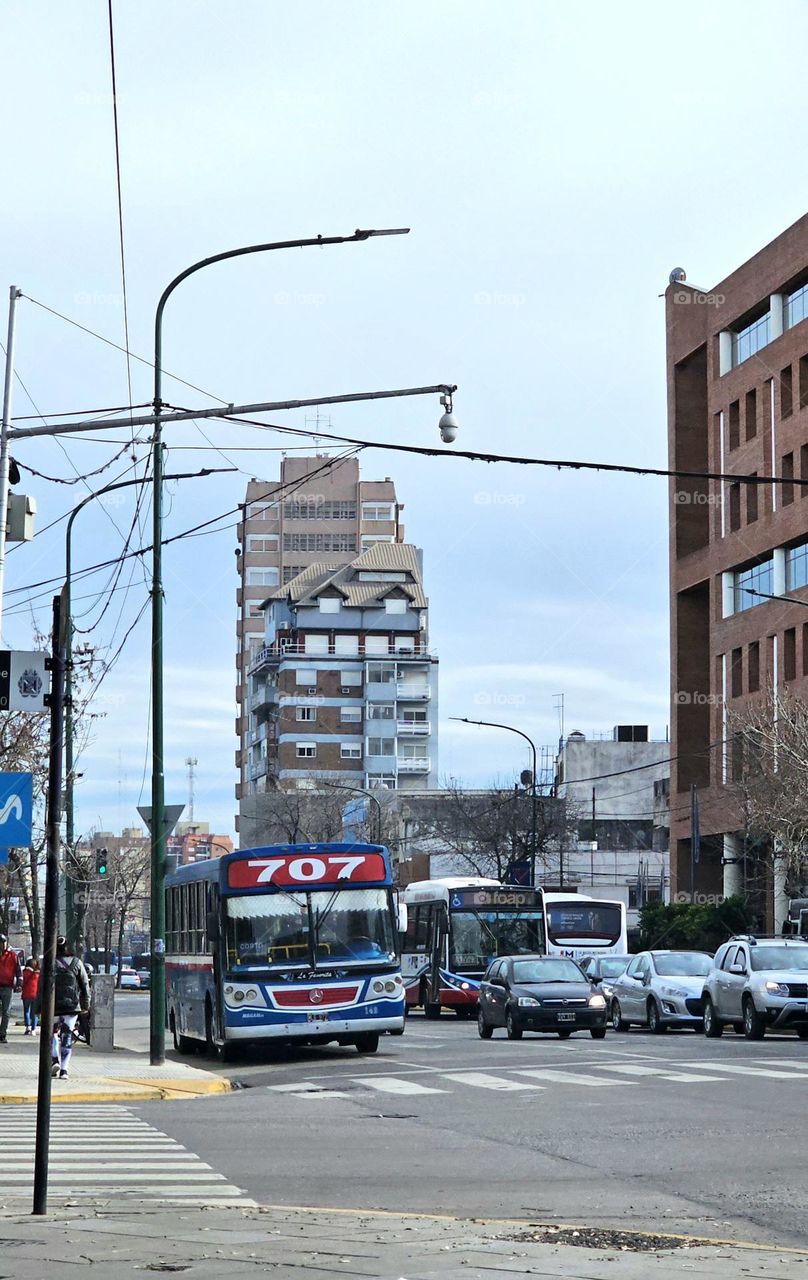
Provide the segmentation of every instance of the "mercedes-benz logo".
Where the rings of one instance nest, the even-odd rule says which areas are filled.
[[[310,1002],[314,1004],[318,1004],[322,1002],[324,993],[323,993],[322,989],[314,988],[310,991],[309,996]]]

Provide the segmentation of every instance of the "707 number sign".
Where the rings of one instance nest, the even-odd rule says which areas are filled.
[[[291,855],[260,858],[247,858],[230,863],[228,869],[228,887],[233,888],[286,887],[303,887],[316,884],[377,883],[385,879],[385,867],[383,857],[378,853],[358,854]]]

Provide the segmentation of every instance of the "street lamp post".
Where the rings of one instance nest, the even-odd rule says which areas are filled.
[[[375,236],[407,234],[408,228],[359,230],[348,236],[309,238],[251,245],[225,251],[194,263],[172,279],[160,297],[155,316],[154,349],[153,521],[152,576],[152,734],[151,931],[152,978],[150,990],[150,1064],[156,1067],[165,1062],[165,906],[164,893],[166,836],[164,819],[165,807],[163,715],[163,638],[162,525],[163,444],[162,439],[162,332],[164,309],[169,298],[180,283],[204,268],[219,262],[253,254],[291,248],[319,247],[366,240]],[[446,424],[446,430],[454,430],[454,423]]]
[[[535,744],[529,736],[522,731],[514,727],[496,722],[488,722],[461,717],[450,717],[450,719],[467,724],[498,728],[515,733],[529,743],[532,754],[532,777],[531,832],[530,885],[535,888],[536,878],[537,844],[537,752]]]
[[[89,494],[71,511],[67,521],[65,539],[65,582],[62,605],[66,664],[65,687],[65,844],[69,860],[75,865],[73,844],[75,835],[74,812],[74,745],[73,680],[72,562],[72,537],[75,520],[81,511],[91,502],[110,492],[144,484],[144,478],[131,478],[127,480],[112,482]],[[71,943],[75,943],[75,916],[72,877],[66,873],[65,887],[66,935]],[[206,468],[196,472],[176,473],[164,477],[165,481],[195,478],[231,471],[235,468]]]
[[[381,843],[382,833],[382,808],[379,799],[368,789],[362,788],[341,783],[331,783],[321,780],[319,784],[330,789],[345,791],[366,796],[371,803],[376,806],[376,831],[375,842],[373,835],[373,824],[369,822],[369,832],[371,843]]]

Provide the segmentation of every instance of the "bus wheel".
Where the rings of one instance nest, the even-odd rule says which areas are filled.
[[[379,1044],[379,1033],[364,1033],[357,1036],[355,1042],[357,1051],[361,1055],[373,1054],[377,1052]]]
[[[212,1008],[209,1000],[206,1000],[205,1013],[205,1052],[208,1057],[216,1058],[219,1057],[219,1050],[214,1040],[213,1031],[213,1021]]]
[[[176,1025],[176,1019],[173,1010],[170,1015],[170,1028],[172,1035],[174,1049],[177,1053],[185,1055],[191,1054],[196,1051],[196,1042],[191,1038],[178,1033]]]

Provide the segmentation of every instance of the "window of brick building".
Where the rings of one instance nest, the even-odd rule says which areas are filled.
[[[799,408],[805,408],[808,404],[808,355],[803,355],[799,361]]]
[[[792,368],[790,364],[780,372],[780,413],[781,419],[791,416],[793,409],[793,397]]]
[[[784,482],[781,486],[781,504],[784,506],[792,504],[794,499],[794,486],[792,482],[794,477],[794,455],[792,451],[783,455],[781,462],[781,473]]]
[[[731,531],[737,531],[741,525],[741,487],[739,483],[734,483],[729,485],[729,522]]]
[[[760,688],[760,647],[759,642],[753,642],[748,646],[747,663],[747,675],[748,691],[751,693],[758,692]]]
[[[755,484],[748,484],[745,486],[746,492],[746,515],[747,523],[750,524],[757,521],[759,512],[758,505],[758,486]],[[751,475],[756,476],[758,472],[752,472]]]
[[[789,628],[784,631],[783,642],[783,675],[784,681],[793,681],[796,677],[796,628]]]
[[[802,444],[800,451],[800,480],[807,482],[800,486],[800,493],[803,498],[808,497],[808,444]]]
[[[740,401],[736,400],[729,405],[729,447],[730,451],[737,449],[740,443]]]
[[[734,648],[731,653],[730,676],[730,689],[731,697],[735,698],[741,696],[743,692],[743,673],[742,648]]]
[[[757,393],[754,388],[746,393],[745,404],[745,437],[747,441],[753,439],[757,433]]]

